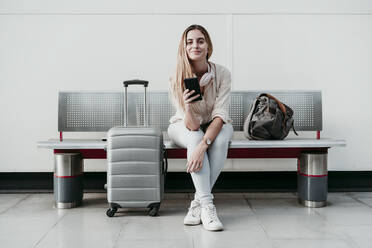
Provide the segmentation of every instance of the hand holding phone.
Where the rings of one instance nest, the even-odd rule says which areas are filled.
[[[194,90],[190,91],[191,90],[187,89],[183,92],[183,99],[185,106],[186,110],[188,110],[191,104],[196,101],[197,98],[199,98],[199,96],[197,93],[195,96],[195,92]]]
[[[202,100],[202,98],[200,86],[197,78],[186,78],[185,80],[184,78],[185,87],[190,91],[186,94],[191,94],[189,93],[194,92],[190,95],[192,96],[188,96],[187,99],[195,98],[190,102],[193,102]],[[184,100],[186,100],[185,98]]]

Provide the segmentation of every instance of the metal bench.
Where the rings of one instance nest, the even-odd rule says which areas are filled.
[[[320,138],[320,132],[322,128],[322,100],[320,91],[266,91],[294,109],[294,123],[296,131],[314,131],[314,138],[290,138],[280,141],[252,141],[241,137],[232,140],[229,146],[228,158],[298,158],[298,189],[299,201],[307,207],[321,207],[326,205],[327,191],[327,155],[329,147],[345,146],[346,142],[342,140]],[[106,158],[105,141],[99,140],[63,140],[63,132],[105,132],[114,126],[124,125],[124,94],[120,92],[59,92],[58,129],[61,139],[38,142],[39,147],[53,149],[55,154],[74,153],[80,153],[83,159]],[[147,114],[150,126],[155,126],[166,132],[169,124],[169,120],[175,111],[169,101],[167,92],[148,92]],[[245,118],[248,114],[252,101],[262,92],[254,91],[231,91],[230,116],[233,122],[234,131],[242,131]],[[143,93],[128,93],[129,122],[129,126],[143,125]],[[186,158],[186,149],[178,147],[169,140],[165,139],[168,158]]]

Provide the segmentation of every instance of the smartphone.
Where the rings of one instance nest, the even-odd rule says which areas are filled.
[[[195,91],[190,97],[190,98],[198,94],[199,94],[199,97],[198,97],[191,102],[193,102],[202,100],[202,98],[200,86],[197,78],[196,77],[194,78],[188,78],[184,79],[185,87],[190,91],[194,90]]]

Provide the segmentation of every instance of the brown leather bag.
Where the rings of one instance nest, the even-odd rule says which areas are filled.
[[[243,129],[245,137],[252,140],[281,140],[285,138],[288,134],[292,127],[296,135],[298,135],[294,128],[294,122],[293,117],[294,111],[288,106],[284,104],[277,99],[273,96],[267,93],[263,93],[258,96],[253,103],[250,112],[245,121]]]

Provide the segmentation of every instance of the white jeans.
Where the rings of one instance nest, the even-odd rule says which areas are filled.
[[[233,134],[233,128],[231,124],[228,123],[224,125],[217,136],[206,152],[204,157],[202,169],[200,171],[191,173],[192,178],[196,192],[195,195],[195,200],[200,201],[203,205],[213,201],[213,196],[211,192],[214,184],[216,181],[226,161],[228,146]],[[183,121],[182,121],[171,124],[168,128],[168,135],[170,138],[176,145],[187,149],[187,159],[189,159],[197,145],[198,145],[204,136],[204,132],[200,129],[197,131],[191,131],[187,129]]]

